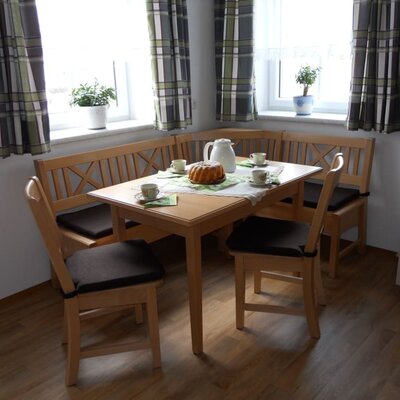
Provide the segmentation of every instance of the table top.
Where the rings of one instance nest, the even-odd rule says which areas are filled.
[[[150,208],[145,208],[137,200],[135,195],[140,192],[140,186],[142,183],[154,180],[155,176],[153,175],[96,190],[88,193],[89,196],[94,197],[103,202],[133,211],[138,215],[153,216],[166,221],[171,221],[187,226],[191,226],[202,221],[222,214],[228,211],[245,206],[251,207],[250,201],[245,198],[229,196],[218,196],[202,195],[201,192],[194,194],[182,193],[178,193],[178,206]],[[320,171],[322,168],[304,165],[279,162],[271,162],[271,164],[278,165],[283,165],[283,170],[279,177],[280,185],[268,190],[268,194],[281,191],[292,182],[298,182],[310,177]]]

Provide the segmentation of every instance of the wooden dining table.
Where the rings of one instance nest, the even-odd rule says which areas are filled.
[[[202,277],[201,237],[220,229],[222,241],[229,234],[232,223],[248,216],[286,197],[292,196],[295,205],[293,213],[300,212],[303,199],[303,191],[304,181],[320,171],[319,167],[296,164],[274,162],[275,165],[282,165],[283,169],[279,176],[280,184],[264,190],[265,194],[254,206],[248,198],[240,197],[205,195],[200,192],[195,194],[189,193],[178,193],[178,204],[174,206],[151,208],[145,208],[136,198],[134,194],[139,190],[141,184],[147,181],[154,181],[155,177],[150,176],[89,192],[88,195],[111,206],[114,232],[120,240],[126,239],[125,228],[125,219],[129,219],[185,238],[186,250],[186,264],[189,300],[192,346],[193,353],[200,354],[203,350]]]

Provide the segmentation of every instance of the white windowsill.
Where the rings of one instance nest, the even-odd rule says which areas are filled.
[[[126,120],[128,121],[108,122],[106,129],[90,130],[83,127],[51,131],[51,143],[52,145],[77,141],[96,139],[96,138],[120,134],[128,132],[143,130],[153,128],[152,124],[148,122],[133,120]]]
[[[343,126],[346,120],[346,114],[318,113],[314,113],[310,115],[304,116],[296,116],[295,112],[283,111],[261,111],[257,114],[259,119],[271,120],[282,121],[293,121],[299,123],[316,123],[320,124],[341,125]]]
[[[128,132],[150,129],[153,129],[153,123],[135,120],[128,120],[124,121],[112,122],[107,123],[106,129],[90,130],[83,127],[51,131],[51,144],[54,145],[64,143],[95,139],[103,137],[121,134]],[[294,112],[282,111],[260,111],[258,114],[258,119],[282,121],[293,121],[299,123],[311,123],[337,125],[344,125],[347,116],[343,114],[319,113],[314,113],[308,116],[297,116]]]

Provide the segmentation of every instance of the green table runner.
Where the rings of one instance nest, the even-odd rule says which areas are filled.
[[[206,192],[214,192],[219,191],[237,184],[242,182],[246,182],[248,178],[241,176],[226,174],[226,179],[222,182],[218,184],[207,185],[203,184],[195,184],[191,183],[187,176],[184,176],[170,179],[169,182],[174,185],[179,186],[188,187],[199,191]]]

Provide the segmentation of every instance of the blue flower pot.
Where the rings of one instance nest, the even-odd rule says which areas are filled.
[[[294,96],[293,99],[294,109],[296,113],[296,115],[309,115],[311,114],[313,109],[314,98],[311,94],[306,96]]]

